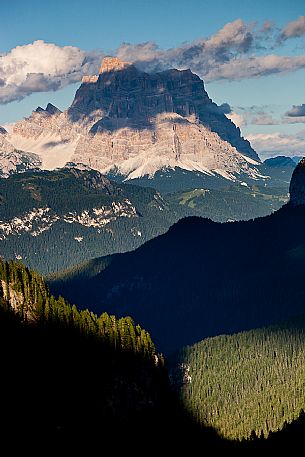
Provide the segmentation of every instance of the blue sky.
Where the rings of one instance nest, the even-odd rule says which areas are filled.
[[[211,98],[218,103],[228,102],[233,110],[232,119],[240,123],[243,134],[252,138],[255,146],[259,148],[271,148],[271,141],[289,145],[289,140],[296,139],[295,148],[305,148],[304,119],[284,116],[294,105],[299,106],[305,103],[304,87],[305,75],[305,65],[298,63],[294,72],[290,67],[297,64],[288,62],[286,71],[281,70],[281,61],[274,66],[278,67],[269,74],[265,67],[269,65],[270,55],[294,57],[305,57],[305,36],[302,32],[302,23],[293,25],[305,12],[304,0],[293,0],[289,2],[280,0],[235,0],[227,1],[217,0],[169,0],[165,1],[127,0],[56,1],[46,2],[31,0],[25,1],[15,0],[1,4],[0,27],[0,104],[2,90],[3,97],[0,106],[0,126],[30,114],[37,105],[46,105],[49,101],[64,109],[69,105],[79,84],[74,70],[77,63],[76,47],[89,57],[90,63],[86,68],[94,69],[100,54],[117,54],[119,48],[119,55],[135,56],[139,50],[145,60],[144,69],[151,64],[151,57],[168,66],[179,61],[180,66],[189,66],[206,81],[206,88]],[[62,74],[52,79],[47,66],[43,76],[33,78],[25,83],[7,72],[8,65],[1,77],[1,57],[5,65],[15,63],[16,59],[26,59],[37,51],[41,59],[51,59],[52,53],[45,52],[43,43],[31,49],[26,46],[38,40],[54,45],[58,49],[68,45],[74,47],[73,54],[75,61],[71,78],[71,69],[67,70],[68,77]],[[242,41],[229,44],[223,61],[211,62],[220,48],[215,48],[218,34],[230,22],[241,28]],[[236,67],[236,59],[259,57],[268,56],[268,62],[264,62],[261,74],[250,68],[245,72]],[[182,51],[187,47],[188,52],[194,49],[189,44],[196,40],[204,40],[205,49],[210,49],[210,54],[207,58],[202,53],[192,60],[181,61]],[[158,48],[153,51],[142,45],[147,42],[155,42]],[[286,26],[291,23],[285,37],[278,40]],[[246,49],[247,43],[245,38],[248,33],[253,44]],[[28,72],[35,74],[37,66],[29,66]],[[22,46],[16,54],[9,54],[17,46]],[[131,43],[127,48],[122,49],[122,43]],[[260,32],[265,22],[265,32]],[[212,65],[206,72],[205,65]],[[162,53],[170,48],[174,51]],[[218,79],[218,71],[223,75]]]

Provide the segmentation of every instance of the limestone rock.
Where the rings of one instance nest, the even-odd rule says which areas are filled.
[[[4,128],[0,127],[0,177],[5,178],[14,173],[27,171],[27,170],[39,168],[41,166],[41,162],[38,156],[34,154],[21,151],[15,149],[13,145],[7,140],[8,132]]]
[[[158,169],[179,167],[188,170],[194,170],[213,175],[218,174],[228,179],[235,179],[240,174],[245,174],[252,178],[260,178],[257,166],[260,160],[248,141],[241,137],[239,129],[229,120],[209,97],[205,90],[203,81],[189,70],[169,70],[153,74],[148,74],[137,69],[133,64],[111,57],[106,57],[102,63],[99,75],[83,77],[83,82],[77,91],[71,107],[63,113],[49,104],[46,109],[39,108],[28,118],[16,124],[9,136],[16,148],[31,151],[40,155],[44,168],[55,168],[69,162],[83,163],[104,173],[115,170],[129,179],[146,175],[153,176]]]
[[[109,56],[110,57],[105,57],[102,61],[102,63],[99,72],[100,74],[112,71],[117,71],[122,70],[131,65],[133,65],[131,63],[127,62],[125,62],[117,58]]]

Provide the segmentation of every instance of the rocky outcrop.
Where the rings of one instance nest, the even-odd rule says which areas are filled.
[[[132,65],[130,62],[125,62],[115,57],[108,56],[103,59],[101,65],[99,72],[99,74],[106,73],[114,71],[118,71],[123,70],[128,67]]]
[[[194,170],[213,175],[218,174],[229,179],[235,179],[238,174],[245,174],[252,178],[256,178],[260,176],[256,167],[260,160],[248,141],[241,137],[240,130],[230,121],[210,98],[205,90],[203,81],[189,70],[169,70],[153,74],[147,74],[137,69],[133,64],[107,56],[103,61],[98,75],[84,77],[83,82],[77,91],[71,107],[63,113],[50,103],[45,109],[39,108],[33,112],[31,116],[15,125],[11,137],[21,149],[29,145],[36,154],[40,152],[43,159],[43,165],[48,168],[57,161],[62,161],[56,166],[64,166],[64,161],[81,162],[104,173],[115,170],[129,179],[146,175],[153,176],[155,172],[163,168],[173,168],[177,167],[188,170]],[[35,138],[35,144],[26,141]],[[54,159],[50,160],[52,154]]]
[[[0,127],[0,177],[5,178],[14,173],[18,172],[22,172],[38,168],[41,166],[41,161],[37,155],[18,150],[8,141],[8,132],[4,128]]]
[[[101,118],[92,128],[92,132],[103,129],[111,131],[127,126],[138,128],[153,127],[158,114],[175,113],[186,119],[192,117],[196,123],[200,123],[219,135],[221,139],[229,142],[240,152],[254,159],[259,160],[257,155],[248,142],[240,136],[240,131],[218,108],[216,104],[212,102],[204,88],[204,82],[189,70],[170,70],[154,74],[148,74],[140,71],[133,65],[115,58],[104,58],[97,81],[90,86],[83,84],[77,92],[73,103],[69,111],[70,115],[74,119],[82,115],[91,116],[99,111]]]
[[[294,171],[291,179],[289,191],[290,195],[290,204],[294,206],[305,205],[305,158],[303,158],[296,167]]]
[[[109,179],[97,171],[94,171],[89,167],[81,163],[76,163],[70,162],[67,163],[65,168],[69,169],[70,173],[79,179],[83,180],[85,186],[89,189],[104,189],[109,195],[113,194],[114,190],[113,186]]]

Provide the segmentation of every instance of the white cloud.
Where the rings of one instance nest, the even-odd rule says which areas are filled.
[[[133,62],[141,69],[148,72],[161,71],[170,68],[185,69],[189,68],[207,81],[212,81],[224,79],[239,80],[279,73],[286,73],[305,68],[305,55],[295,56],[287,56],[271,54],[265,55],[255,55],[255,50],[268,51],[267,44],[272,50],[278,41],[274,38],[270,43],[270,36],[278,29],[270,22],[265,22],[263,26],[258,32],[255,28],[256,24],[246,24],[241,18],[227,24],[215,34],[209,38],[202,38],[180,46],[166,50],[162,50],[153,42],[148,42],[136,45],[125,43],[118,48],[117,55],[121,59]]]
[[[229,61],[236,56],[249,52],[254,46],[256,36],[254,30],[254,24],[247,24],[240,19],[227,24],[215,34],[208,38],[202,38],[186,44],[166,50],[160,49],[155,42],[148,42],[134,45],[128,43],[124,43],[117,49],[117,56],[123,60],[134,62],[139,68],[149,72],[154,71],[161,71],[170,68],[185,69],[190,68],[201,76],[206,75],[218,64]]]
[[[278,155],[292,156],[297,155],[305,155],[305,130],[301,130],[296,134],[290,135],[277,132],[273,133],[268,133],[248,134],[247,138],[251,143],[252,147],[258,152],[261,158],[271,157]]]
[[[30,44],[16,47],[6,54],[0,56],[0,103],[7,103],[14,100],[20,100],[26,96],[34,92],[57,90],[69,84],[79,81],[83,74],[92,73],[97,70],[100,59],[100,55],[94,52],[88,53],[72,46],[67,46],[61,47],[51,43],[47,43],[42,40],[38,40]]]
[[[297,20],[289,22],[283,29],[279,37],[279,40],[282,41],[286,40],[289,38],[301,37],[301,36],[305,35],[305,18],[304,16],[300,16]]]
[[[265,56],[262,56],[236,59],[225,63],[217,64],[207,72],[205,79],[209,81],[214,80],[228,79],[231,80],[239,80],[249,78],[265,76],[270,74],[285,73],[305,68],[305,55],[297,56],[288,56],[269,55]]]
[[[224,79],[235,80],[264,76],[270,74],[290,72],[305,68],[305,54],[297,56],[293,55],[288,56],[268,54],[268,50],[273,49],[287,38],[305,35],[305,19],[303,15],[300,18],[287,24],[279,35],[276,27],[273,23],[266,21],[260,29],[256,23],[245,23],[241,18],[226,24],[216,33],[210,37],[202,38],[167,50],[161,49],[153,42],[134,44],[123,43],[115,53],[119,58],[135,63],[139,69],[149,72],[166,70],[170,68],[185,69],[189,68],[207,81],[212,81]],[[96,74],[104,51],[85,51],[73,46],[60,46],[39,40],[30,44],[16,47],[6,54],[0,55],[0,103],[8,103],[14,100],[20,100],[34,92],[59,90],[69,84],[80,81],[83,74]],[[276,34],[282,38],[276,38]]]

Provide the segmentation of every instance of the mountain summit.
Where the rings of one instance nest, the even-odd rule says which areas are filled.
[[[169,70],[153,74],[149,74],[139,70],[132,64],[113,57],[105,57],[102,62],[99,74],[84,76],[70,108],[62,113],[54,107],[36,110],[31,116],[16,124],[10,133],[10,140],[16,148],[37,153],[41,156],[45,169],[63,165],[69,161],[84,163],[104,173],[113,172],[120,174],[128,180],[146,175],[152,177],[158,170],[179,168],[185,170],[200,172],[210,176],[221,176],[228,179],[235,180],[243,176],[254,178],[261,176],[256,168],[260,160],[248,141],[242,137],[239,129],[224,115],[222,111],[208,96],[202,80],[189,70]]]
[[[102,61],[101,66],[99,72],[100,74],[112,71],[124,70],[123,69],[132,65],[131,63],[127,62],[125,62],[115,57],[105,57]]]

